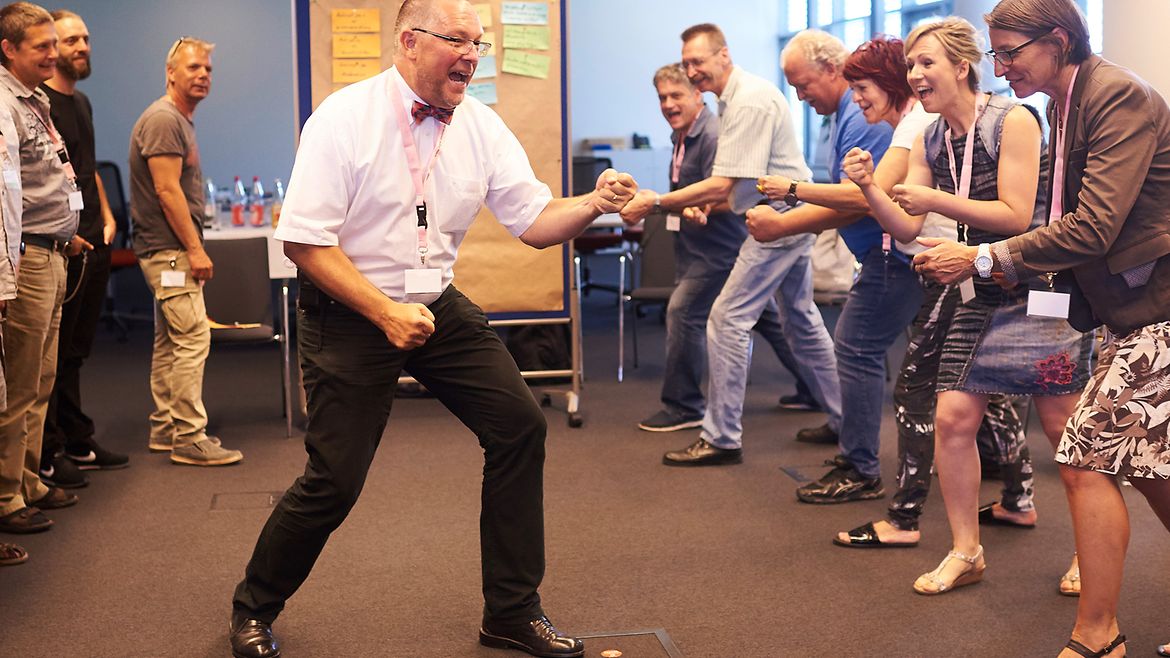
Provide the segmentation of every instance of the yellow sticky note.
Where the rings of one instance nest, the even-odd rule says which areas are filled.
[[[545,26],[505,25],[503,29],[503,47],[508,48],[535,50],[550,50],[550,37],[549,28]]]
[[[507,73],[543,79],[547,79],[550,66],[550,57],[538,54],[507,50],[504,54],[502,70]]]
[[[332,35],[332,54],[334,58],[377,58],[381,56],[381,35],[377,33],[342,33]]]
[[[483,35],[480,39],[481,42],[485,42],[493,44],[492,52],[497,52],[500,47],[500,42],[496,40],[496,33],[493,31],[485,31]]]
[[[332,80],[336,83],[350,83],[360,81],[381,73],[381,63],[379,59],[334,59]]]
[[[492,9],[490,4],[475,4],[474,7],[478,15],[482,27],[486,28],[492,26]]]
[[[380,8],[354,8],[352,9],[333,9],[331,13],[332,25],[332,33],[356,33],[381,32]]]

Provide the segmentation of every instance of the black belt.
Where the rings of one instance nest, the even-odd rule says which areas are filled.
[[[35,245],[53,251],[64,253],[69,244],[69,240],[61,240],[43,235],[22,233],[21,238],[21,251],[23,254],[25,245]]]

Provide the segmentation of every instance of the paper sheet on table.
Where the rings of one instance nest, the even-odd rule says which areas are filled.
[[[332,80],[336,83],[348,83],[360,81],[381,73],[381,63],[379,59],[334,59],[332,65],[333,71]]]
[[[339,33],[332,36],[332,54],[334,58],[379,58],[381,54],[381,33]]]
[[[504,25],[503,30],[503,47],[508,48],[535,50],[550,50],[550,35],[548,26],[510,25]]]
[[[502,72],[543,79],[547,79],[549,74],[550,60],[549,56],[510,50],[505,52]]]
[[[352,9],[333,9],[331,13],[331,24],[333,33],[346,32],[381,32],[380,8],[354,8]]]
[[[479,79],[494,78],[497,73],[496,57],[492,55],[481,57],[476,70],[473,75],[473,79]]]
[[[541,2],[502,2],[501,7],[501,24],[547,25],[549,9],[547,3]]]
[[[494,82],[485,82],[481,83],[471,83],[468,87],[467,94],[488,105],[494,105],[498,102],[497,87]]]

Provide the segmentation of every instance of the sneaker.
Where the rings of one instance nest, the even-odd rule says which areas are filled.
[[[866,500],[884,497],[885,493],[880,478],[865,478],[860,475],[849,461],[839,455],[832,460],[826,460],[826,464],[834,467],[821,479],[798,488],[796,493],[799,500],[806,503],[819,504],[835,504],[861,500]]]
[[[803,395],[797,394],[781,396],[778,402],[778,406],[782,409],[796,411],[811,411],[818,412],[823,410],[820,404],[810,395]]]
[[[73,489],[88,486],[88,479],[71,460],[67,459],[63,453],[59,453],[42,463],[38,473],[41,480],[46,485],[63,489]]]
[[[72,451],[67,446],[65,456],[75,464],[79,470],[111,470],[124,468],[128,466],[129,456],[107,450],[91,440],[82,443],[80,447]]]
[[[702,416],[688,418],[677,415],[665,410],[662,410],[637,424],[639,429],[654,432],[671,432],[681,430],[698,428],[702,426]]]
[[[796,441],[805,443],[822,444],[837,444],[839,437],[838,433],[832,430],[827,423],[823,425],[813,428],[807,428],[799,430],[796,435]]]
[[[172,451],[170,459],[172,463],[200,466],[216,466],[232,464],[242,461],[243,456],[241,451],[225,449],[208,437],[187,446],[175,447]]]
[[[173,449],[173,438],[164,443],[155,441],[155,439],[151,438],[148,443],[148,447],[151,452],[171,452]],[[205,438],[217,446],[222,445],[219,437],[209,435]]]

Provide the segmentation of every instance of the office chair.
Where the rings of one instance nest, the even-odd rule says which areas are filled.
[[[578,280],[579,293],[586,296],[592,287],[617,293],[619,286],[592,283],[587,260],[589,256],[603,250],[618,247],[624,241],[621,232],[595,230],[587,231],[572,240],[574,252],[574,265]],[[612,161],[608,158],[588,156],[573,156],[571,193],[575,196],[589,193],[594,189],[597,179],[603,171],[612,167]]]
[[[632,324],[634,367],[638,366],[637,319],[644,305],[666,305],[676,285],[675,234],[666,228],[666,219],[665,215],[654,213],[645,218],[637,250],[632,250],[624,255],[631,263],[633,287],[628,294],[624,292],[624,280],[619,283],[621,307],[619,311],[619,349],[618,382],[622,381],[624,373],[624,330],[626,310],[631,303],[634,310]]]
[[[273,292],[268,267],[268,246],[266,237],[257,237],[210,240],[205,243],[205,249],[215,265],[215,276],[206,282],[203,291],[208,318],[212,322],[211,345],[280,343],[281,337],[274,327]],[[281,380],[286,382],[284,359],[280,357]],[[289,392],[282,386],[282,410]]]
[[[98,161],[96,171],[101,179],[107,202],[115,219],[117,234],[111,248],[111,269],[104,318],[116,329],[120,343],[126,341],[131,322],[153,323],[153,296],[140,274],[137,259],[131,247],[131,226],[129,216],[129,206],[118,165],[110,161]],[[124,303],[132,299],[143,302],[141,310],[132,306],[128,309],[118,309],[119,302]]]

